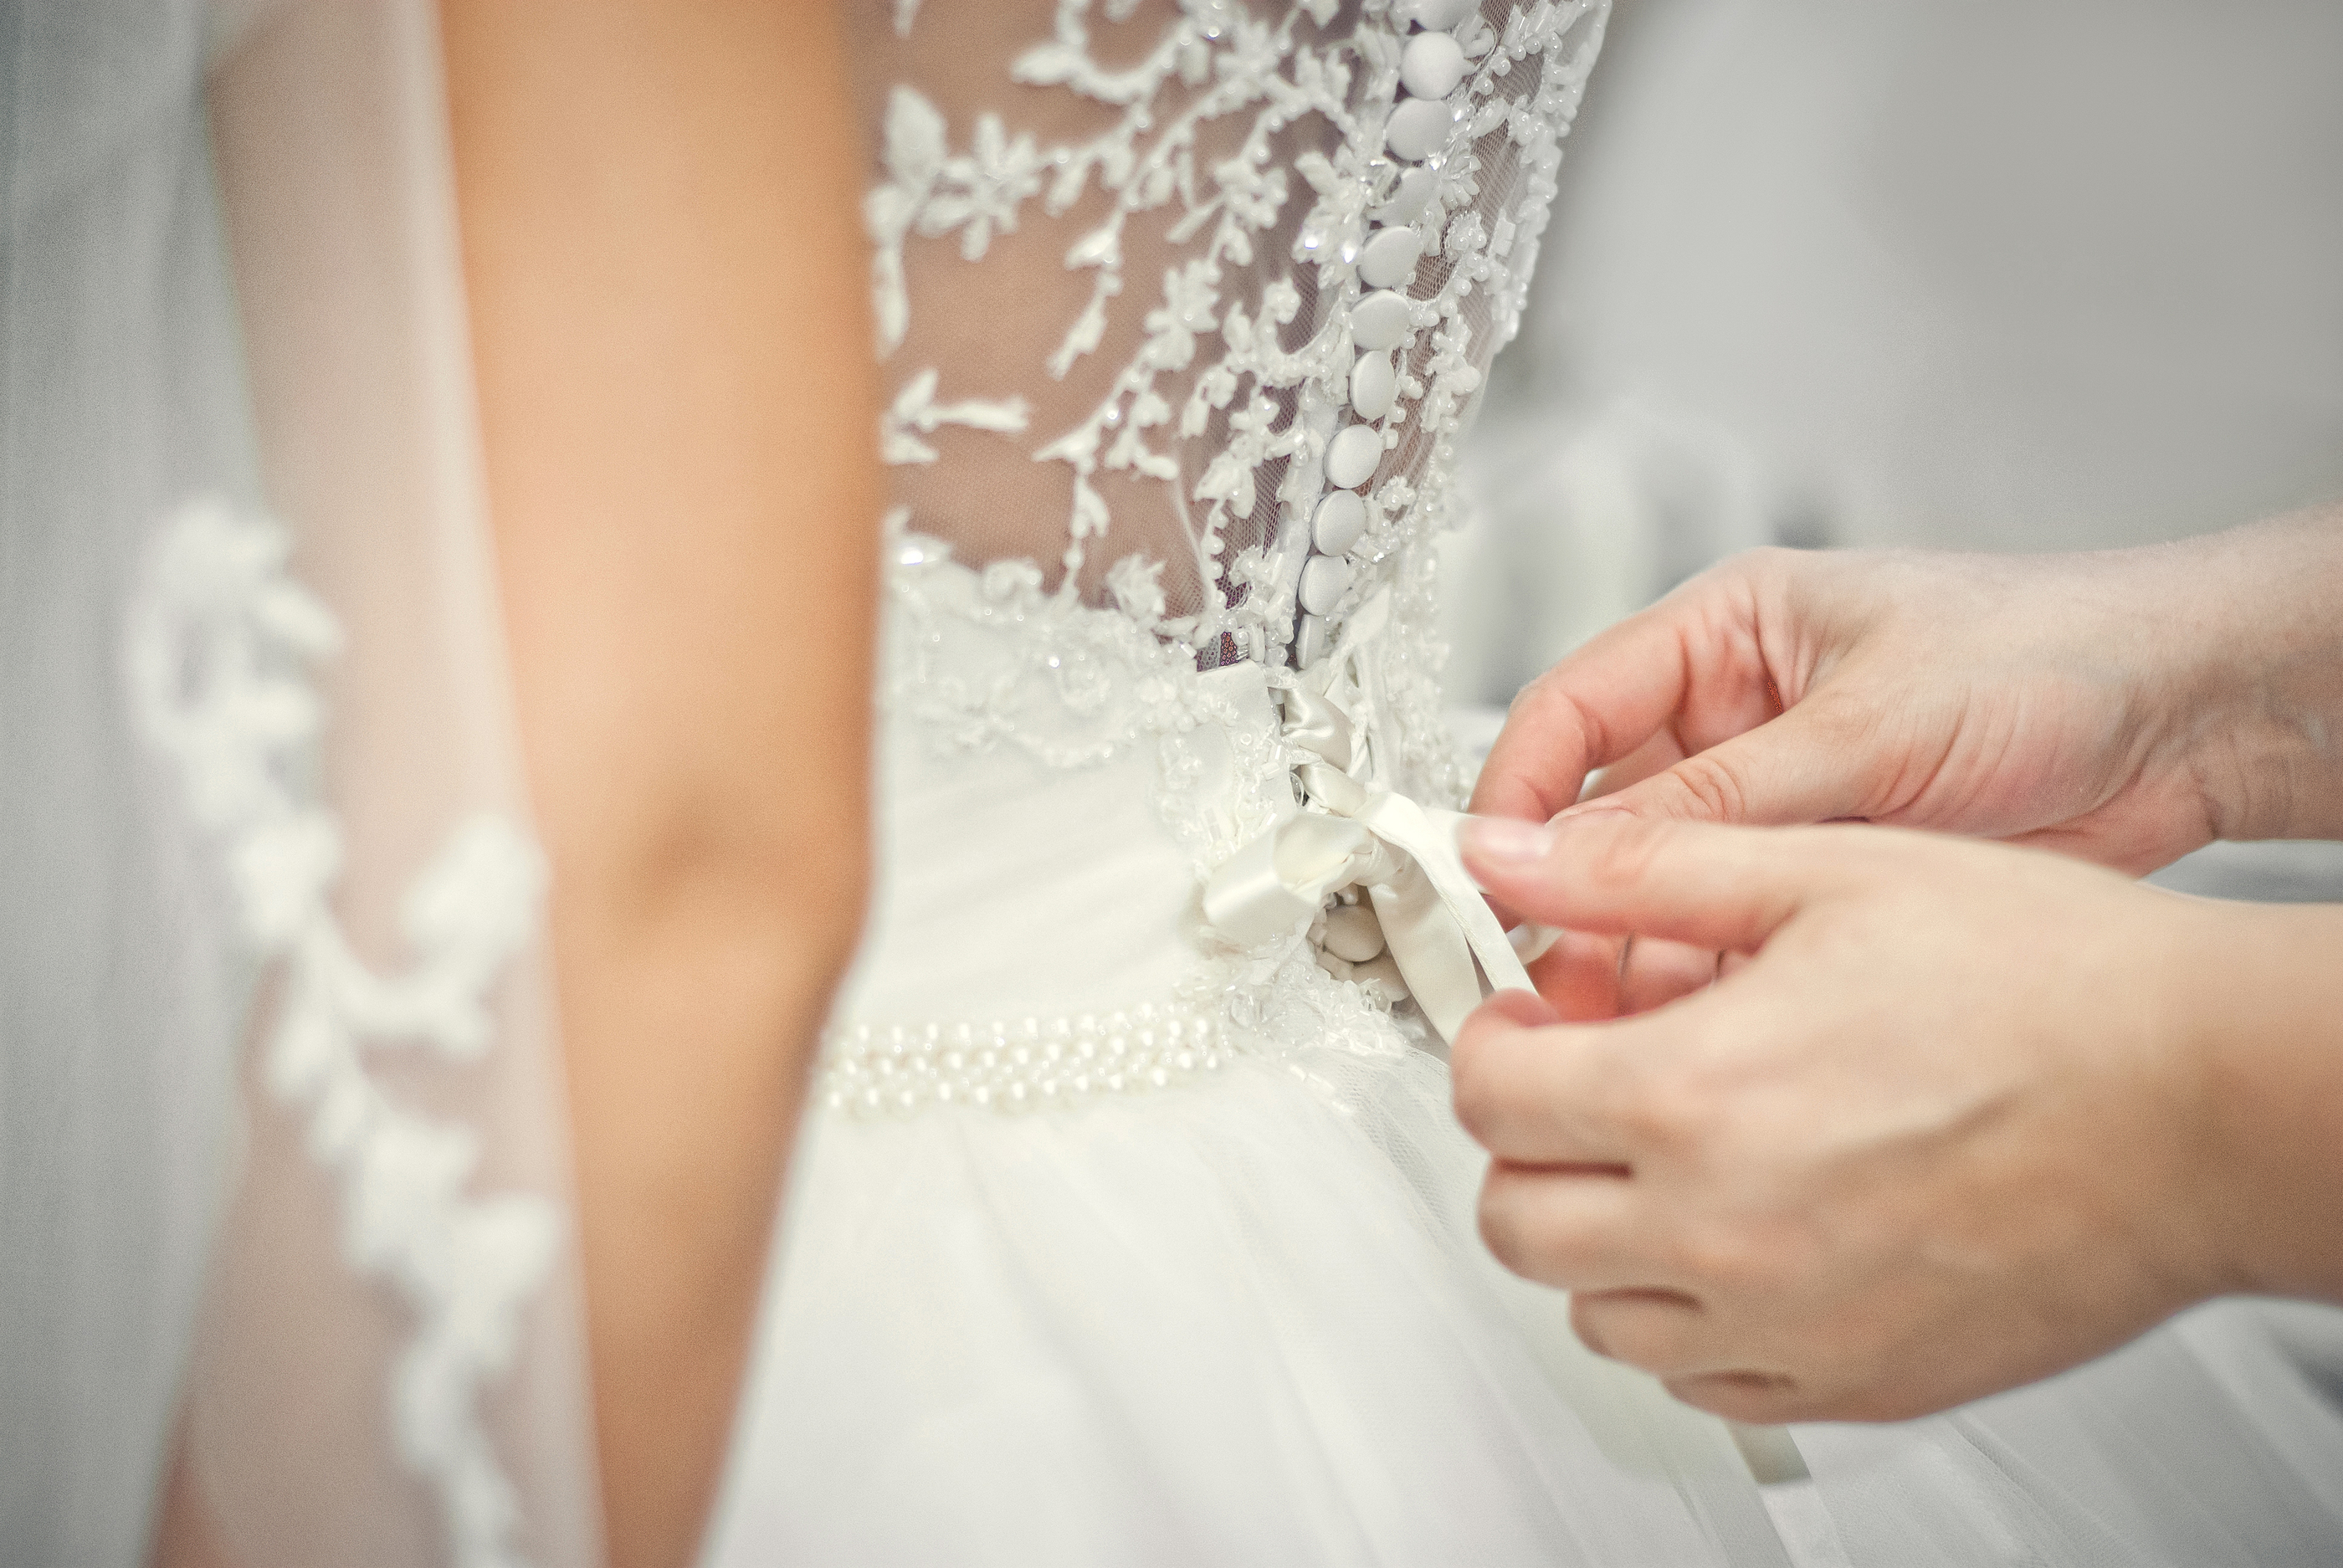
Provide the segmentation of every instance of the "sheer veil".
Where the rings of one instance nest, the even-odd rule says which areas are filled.
[[[167,1481],[170,1545],[193,1530],[232,1563],[588,1563],[599,1554],[558,1057],[538,911],[542,877],[517,763],[481,490],[433,9],[427,0],[274,0],[236,7],[78,0],[0,13],[0,1563],[125,1564],[146,1558]]]

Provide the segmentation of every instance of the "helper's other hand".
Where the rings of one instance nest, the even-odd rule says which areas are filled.
[[[1594,639],[1524,689],[1481,773],[1475,811],[1543,820],[1572,806],[1597,769],[1596,792],[1641,815],[1774,825],[1854,819],[2035,844],[2137,873],[2218,838],[2310,837],[2343,831],[2343,773],[2332,755],[2343,713],[2343,625],[2332,609],[2343,584],[2343,516],[2299,518],[2150,549],[2026,558],[1882,552],[1755,551],[1729,560]]]

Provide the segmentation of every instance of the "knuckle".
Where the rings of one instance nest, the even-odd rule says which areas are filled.
[[[1499,1170],[1492,1171],[1484,1181],[1477,1207],[1477,1223],[1482,1239],[1493,1255],[1509,1269],[1521,1273],[1527,1257],[1517,1179]]]
[[[1566,1288],[1571,1271],[1566,1254],[1556,1246],[1554,1228],[1538,1218],[1533,1189],[1536,1177],[1499,1169],[1493,1171],[1483,1183],[1477,1216],[1481,1237],[1493,1257],[1511,1271],[1541,1283]]]
[[[1623,1075],[1599,1109],[1603,1118],[1637,1151],[1664,1156],[1684,1152],[1698,1145],[1700,1131],[1698,1120],[1684,1093],[1666,1089],[1640,1074]]]
[[[1727,754],[1703,751],[1683,760],[1666,775],[1673,804],[1685,815],[1719,822],[1738,822],[1746,819],[1750,791],[1736,765]]]
[[[1690,1358],[1693,1324],[1687,1312],[1671,1303],[1644,1298],[1615,1299],[1596,1294],[1574,1297],[1570,1317],[1574,1332],[1597,1354],[1656,1373],[1683,1364]]]
[[[1573,1331],[1588,1350],[1605,1359],[1625,1361],[1629,1359],[1609,1332],[1612,1315],[1604,1310],[1606,1304],[1598,1298],[1582,1295],[1572,1298],[1569,1319]]]
[[[1726,1372],[1662,1378],[1664,1387],[1678,1401],[1726,1419],[1750,1424],[1771,1425],[1811,1418],[1812,1411],[1793,1381],[1779,1374],[1752,1372]]]
[[[1605,887],[1626,890],[1641,883],[1654,868],[1669,838],[1666,823],[1639,817],[1606,811],[1582,820],[1598,829],[1585,842],[1574,845],[1581,879]]]
[[[1502,1077],[1489,1050],[1468,1033],[1461,1034],[1451,1054],[1451,1086],[1453,1108],[1458,1121],[1468,1134],[1485,1147],[1503,1137],[1507,1097]]]
[[[1730,1295],[1765,1290],[1775,1282],[1775,1263],[1773,1254],[1741,1228],[1728,1225],[1708,1225],[1691,1231],[1678,1241],[1677,1264],[1688,1274]]]

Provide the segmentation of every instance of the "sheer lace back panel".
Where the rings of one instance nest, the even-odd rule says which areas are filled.
[[[1607,17],[1607,0],[1009,0],[997,5],[897,0],[860,10],[874,168],[867,205],[880,337],[891,397],[882,432],[899,525],[945,542],[967,566],[1022,562],[1033,586],[1133,616],[1212,668],[1239,659],[1310,666],[1416,544],[1447,523],[1453,440],[1495,351],[1514,331],[1552,194],[1561,146]]]

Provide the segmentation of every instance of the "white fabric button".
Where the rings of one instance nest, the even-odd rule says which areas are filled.
[[[1403,14],[1403,20],[1410,18],[1428,31],[1445,32],[1458,25],[1476,10],[1475,0],[1412,0]]]
[[[1364,905],[1343,905],[1327,912],[1322,947],[1336,957],[1354,964],[1370,960],[1384,950],[1384,939],[1373,911]]]
[[[1307,669],[1322,659],[1329,648],[1332,635],[1332,627],[1322,616],[1306,613],[1301,618],[1294,644],[1297,668]]]
[[[1371,351],[1389,349],[1397,347],[1407,334],[1411,313],[1408,298],[1395,291],[1384,289],[1365,297],[1353,309],[1351,323],[1353,341],[1359,349]]]
[[[1454,117],[1447,105],[1439,99],[1417,97],[1403,102],[1395,108],[1386,128],[1385,143],[1394,156],[1404,162],[1418,162],[1444,142]]]
[[[1302,608],[1312,615],[1322,617],[1331,613],[1340,602],[1351,581],[1352,569],[1348,562],[1339,557],[1319,556],[1310,559],[1304,567],[1300,582],[1299,596]]]
[[[1324,464],[1327,482],[1337,488],[1350,489],[1366,482],[1373,474],[1383,452],[1381,433],[1372,426],[1353,423],[1337,435],[1330,444]]]
[[[1412,225],[1427,209],[1437,188],[1437,178],[1431,171],[1421,168],[1410,168],[1403,172],[1389,200],[1372,215],[1377,222],[1392,225]]]
[[[1373,289],[1400,287],[1412,278],[1423,248],[1422,236],[1411,227],[1388,227],[1376,232],[1363,246],[1358,265],[1361,279]]]
[[[1404,47],[1401,69],[1401,82],[1412,95],[1423,99],[1444,99],[1462,81],[1467,66],[1464,53],[1455,39],[1444,32],[1427,32],[1413,37]]]
[[[1342,556],[1363,534],[1367,522],[1366,504],[1354,491],[1341,488],[1327,495],[1319,504],[1312,519],[1312,542],[1321,552],[1330,556]]]
[[[1361,357],[1355,363],[1350,380],[1350,396],[1353,410],[1360,418],[1369,420],[1380,419],[1390,411],[1396,397],[1397,375],[1393,360],[1385,353],[1370,353]]]
[[[1405,1000],[1411,993],[1394,959],[1386,953],[1354,967],[1350,978],[1358,982],[1374,980],[1383,984],[1394,1000]]]

